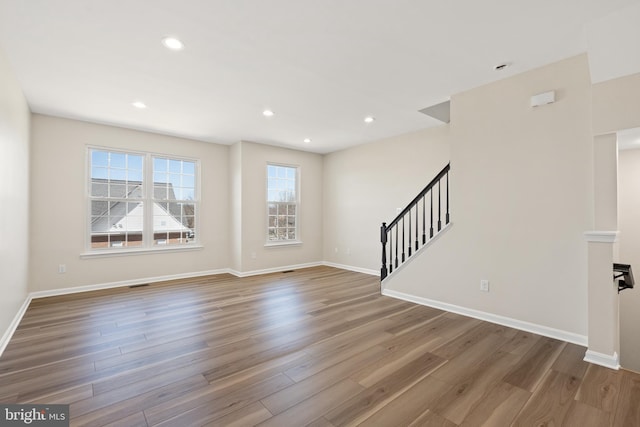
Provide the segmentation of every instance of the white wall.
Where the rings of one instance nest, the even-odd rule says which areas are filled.
[[[621,365],[625,368],[640,372],[640,337],[638,330],[640,322],[640,271],[640,150],[620,150],[618,167],[619,187],[618,209],[620,238],[619,243],[619,258],[621,263],[631,264],[636,282],[636,288],[620,292],[620,329]]]
[[[383,221],[389,223],[397,214],[396,209],[405,207],[449,161],[449,126],[441,126],[411,133],[325,155],[324,167],[324,260],[336,264],[350,266],[379,273],[381,265],[380,227]]]
[[[453,96],[450,143],[451,155],[451,212],[453,227],[415,262],[391,277],[386,286],[393,290],[536,324],[584,337],[587,333],[587,262],[584,232],[593,227],[592,186],[591,86],[586,55],[582,55]],[[530,96],[549,90],[556,90],[557,103],[533,109],[529,105]],[[490,293],[479,292],[480,279],[490,279]]]
[[[229,266],[229,208],[229,147],[114,127],[39,115],[33,115],[32,120],[31,208],[31,291],[38,291],[202,272],[225,268]],[[86,197],[85,199],[87,145],[118,149],[126,149],[197,158],[201,160],[201,191],[200,220],[198,233],[203,250],[82,259],[80,255],[85,251]],[[66,264],[67,273],[58,274],[58,264]]]
[[[28,292],[28,288],[29,198],[29,155],[30,151],[29,136],[30,111],[17,81],[5,57],[4,52],[0,50],[0,296],[0,336],[5,333],[24,302]]]
[[[241,248],[239,254],[239,261],[235,267],[239,272],[244,273],[295,265],[319,263],[322,261],[322,235],[323,229],[322,206],[322,195],[323,157],[317,154],[242,141],[231,149],[239,151],[241,170],[241,183],[236,184],[234,191],[241,187],[240,201],[236,201],[236,211],[232,214],[240,217],[241,231]],[[292,246],[265,246],[267,221],[266,206],[266,163],[277,163],[299,167],[300,199],[298,232],[303,244]],[[241,207],[238,212],[237,205]]]

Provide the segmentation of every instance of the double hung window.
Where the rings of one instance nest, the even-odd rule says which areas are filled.
[[[267,243],[288,242],[299,240],[298,225],[298,210],[299,205],[298,190],[298,167],[269,164],[267,166],[267,214],[268,218],[267,237]]]
[[[186,245],[194,242],[197,236],[198,186],[198,161],[154,155],[149,153],[123,152],[89,148],[89,181],[88,185],[89,219],[88,246],[90,250],[125,248],[152,248],[169,245]]]

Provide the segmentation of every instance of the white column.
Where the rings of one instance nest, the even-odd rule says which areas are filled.
[[[614,369],[619,369],[619,302],[617,286],[613,279],[614,250],[618,238],[617,223],[617,141],[615,133],[594,137],[594,230],[584,233],[588,243],[588,349],[583,360]]]

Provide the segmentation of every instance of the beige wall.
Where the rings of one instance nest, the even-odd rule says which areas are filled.
[[[607,81],[593,85],[593,134],[597,135],[636,127],[640,127],[640,73],[631,75]]]
[[[229,188],[228,155],[229,148],[225,146],[70,120],[39,115],[33,115],[32,122],[31,204],[32,208],[30,247],[31,291],[39,291],[157,277],[209,271],[229,267],[228,221]],[[85,188],[86,176],[86,151],[88,145],[119,149],[126,149],[197,158],[201,160],[201,195],[199,237],[204,249],[180,252],[142,254],[133,256],[105,257],[82,259],[79,255],[85,252],[86,208]],[[67,273],[58,274],[58,264],[66,264]]]
[[[229,148],[229,181],[230,187],[229,196],[230,200],[229,207],[230,222],[229,237],[229,268],[235,271],[242,271],[242,151],[242,143],[236,143]]]
[[[380,272],[381,262],[380,227],[383,221],[389,223],[397,214],[396,209],[405,207],[449,161],[449,126],[442,126],[379,141],[326,155],[324,162],[324,261],[376,272]]]
[[[29,133],[30,111],[17,81],[3,53],[0,49],[0,259],[0,337],[4,334],[24,302],[28,292],[28,253],[29,231],[28,225],[29,215],[29,156],[30,152]]]
[[[620,151],[618,172],[619,180],[619,194],[618,205],[620,238],[619,245],[619,258],[621,263],[631,264],[636,282],[636,288],[620,292],[620,349],[621,365],[626,368],[640,373],[640,336],[637,331],[640,326],[640,206],[640,149]]]
[[[452,98],[452,117],[450,141],[451,159],[451,214],[453,227],[416,262],[391,277],[387,284],[388,289],[536,324],[582,336],[587,335],[587,253],[583,232],[593,227],[592,186],[591,86],[586,55],[581,55],[457,95]],[[533,109],[529,105],[530,96],[549,90],[556,90],[557,103]],[[480,279],[490,280],[490,293],[479,292]]]
[[[234,214],[236,223],[241,223],[241,249],[236,252],[237,259],[234,268],[241,273],[253,272],[281,267],[311,263],[318,263],[322,261],[322,233],[323,229],[322,206],[322,174],[323,156],[316,154],[242,141],[232,148],[232,152],[239,152],[241,172],[240,183],[236,185],[234,191],[241,187],[240,201],[236,200]],[[299,235],[303,244],[292,246],[265,246],[267,221],[266,208],[266,163],[276,163],[298,167],[300,188]],[[233,197],[238,197],[237,192]]]

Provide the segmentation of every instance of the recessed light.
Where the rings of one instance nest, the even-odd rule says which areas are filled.
[[[265,110],[264,110],[262,114],[266,117],[270,117],[274,116],[274,112],[271,110],[267,110],[269,109]]]
[[[143,109],[147,108],[146,104],[144,102],[140,101],[134,101],[133,103],[132,101],[132,106],[133,106],[139,109]]]
[[[302,141],[305,143],[310,143],[311,141],[311,139],[310,138],[306,138]]]
[[[501,63],[496,65],[493,67],[494,71],[500,71],[505,69],[509,67],[511,64],[507,62],[503,63]]]
[[[371,123],[375,121],[375,118],[371,116],[368,116],[364,118],[364,122],[367,123]]]
[[[184,45],[179,39],[172,37],[166,37],[162,39],[162,44],[169,49],[174,50],[180,50],[184,49]]]

